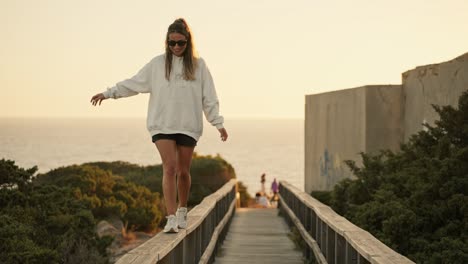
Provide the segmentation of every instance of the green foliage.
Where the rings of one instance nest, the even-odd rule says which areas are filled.
[[[159,207],[161,203],[158,193],[154,193],[146,188],[127,181],[121,176],[114,175],[111,171],[105,170],[96,166],[84,164],[86,165],[75,165],[54,169],[45,174],[39,174],[34,182],[39,185],[50,184],[61,186],[66,186],[73,189],[75,197],[81,201],[85,202],[92,211],[95,217],[102,219],[117,216],[129,225],[130,229],[139,230],[151,230],[155,228],[162,219],[162,213]],[[123,169],[122,163],[116,163],[118,169]],[[109,164],[101,163],[105,167],[110,168]],[[129,168],[137,166],[129,164]]]
[[[240,206],[243,207],[248,207],[249,203],[249,202],[252,198],[250,194],[249,194],[246,186],[240,181],[237,182],[238,190],[238,191],[240,195]]]
[[[31,180],[36,168],[26,170],[18,167],[11,161],[1,159],[0,164],[0,170],[3,181],[0,190],[0,263],[71,263],[63,260],[72,259],[85,259],[90,263],[107,263],[104,252],[98,250],[96,245],[100,240],[94,236],[94,217],[85,204],[75,199],[70,189],[50,185],[32,186]]]
[[[231,179],[236,178],[235,170],[231,165],[218,154],[216,156],[206,155],[199,155],[196,153],[194,153],[192,162],[191,173],[194,178],[198,181],[202,182],[210,186],[211,189],[216,190],[219,188]]]
[[[86,203],[92,209],[94,216],[101,219],[116,216],[128,223],[128,227],[134,230],[151,230],[158,226],[162,219],[165,212],[164,204],[160,201],[159,193],[162,193],[162,165],[141,166],[125,162],[117,161],[115,162],[96,162],[59,168],[38,176],[35,182],[39,184],[52,184],[60,186],[68,186],[73,188],[75,196]],[[194,153],[191,170],[192,184],[188,205],[193,206],[201,202],[203,198],[219,189],[224,184],[232,178],[236,178],[233,167],[218,155],[214,157],[210,156],[201,156]]]
[[[312,191],[311,196],[312,196],[321,202],[325,204],[330,204],[331,200],[331,193],[328,191]]]
[[[203,199],[205,197],[216,191],[231,179],[236,178],[234,168],[225,160],[219,155],[214,156],[208,155],[205,156],[194,153],[192,161],[191,171],[192,183],[191,191],[188,203],[190,207],[200,203]]]
[[[364,165],[358,168],[353,161],[346,161],[356,177],[355,181],[348,179],[338,183],[330,194],[330,204],[334,209],[396,250],[419,263],[468,263],[468,103],[468,90],[459,99],[458,109],[448,106],[433,106],[440,118],[433,126],[425,125],[426,129],[412,136],[407,143],[402,145],[400,152],[382,151],[376,155],[361,153]]]
[[[105,235],[98,239],[97,244],[97,248],[99,252],[106,252],[107,248],[112,244],[115,238],[113,236]]]
[[[14,161],[10,160],[1,159],[0,162],[1,163],[0,170],[0,188],[9,188],[16,187],[21,190],[27,186],[32,176],[37,171],[37,167],[35,166],[26,170],[17,166]]]
[[[13,161],[1,159],[0,164],[0,263],[107,263],[106,249],[113,241],[113,237],[98,238],[95,233],[96,219],[118,217],[132,230],[150,231],[159,225],[163,217],[164,207],[160,200],[159,194],[162,190],[162,165],[150,166],[140,166],[124,162],[97,162],[58,168],[32,178],[37,168],[24,169],[16,166]],[[215,191],[230,179],[235,177],[234,168],[220,157],[202,156],[195,154],[192,164],[192,195],[188,205],[196,205],[207,195]]]
[[[101,170],[112,172],[112,174],[121,176],[125,178],[128,182],[132,182],[138,185],[147,187],[151,192],[159,193],[162,194],[162,176],[163,174],[162,165],[141,166],[127,162],[119,161],[113,162],[98,162],[86,163],[82,165],[89,165],[103,169]]]
[[[228,162],[218,155],[214,156],[208,155],[205,156],[194,153],[191,168],[191,185],[190,196],[188,202],[188,206],[193,206],[199,204],[204,198],[217,190],[231,179],[236,177],[234,169]],[[112,174],[122,176],[126,181],[134,183],[138,185],[144,186],[153,192],[162,193],[162,176],[163,174],[162,165],[140,166],[125,162],[118,161],[116,162],[96,162],[84,164],[99,168]],[[165,210],[161,206],[160,209]]]

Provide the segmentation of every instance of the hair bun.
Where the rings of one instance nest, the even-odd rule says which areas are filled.
[[[187,23],[184,18],[177,18],[168,28],[168,34],[176,32],[184,35],[189,39],[191,38],[190,29]]]
[[[179,23],[185,25],[183,26],[187,26],[187,24],[184,18],[179,18],[175,20],[174,23]]]

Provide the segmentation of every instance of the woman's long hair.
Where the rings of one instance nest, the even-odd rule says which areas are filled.
[[[186,38],[187,42],[185,50],[183,54],[184,76],[184,80],[195,80],[195,73],[197,66],[197,58],[195,53],[195,49],[192,36],[191,31],[187,23],[183,18],[179,18],[172,23],[169,27],[166,37],[165,46],[165,54],[166,52],[165,61],[165,77],[169,81],[172,67],[172,60],[173,54],[168,45],[169,37],[170,33],[178,33],[184,35]]]

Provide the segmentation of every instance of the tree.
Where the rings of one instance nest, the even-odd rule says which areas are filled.
[[[27,185],[32,177],[37,171],[37,166],[27,169],[20,168],[16,165],[14,161],[2,159],[0,162],[1,166],[0,167],[0,188],[11,188],[16,187],[22,189]]]
[[[84,203],[77,200],[70,189],[49,185],[33,186],[32,179],[36,167],[26,170],[15,165],[13,161],[1,159],[0,166],[1,178],[4,180],[0,189],[0,263],[71,263],[63,260],[70,259],[87,259],[91,263],[107,263],[105,252],[98,249],[99,240],[94,233],[94,217]]]

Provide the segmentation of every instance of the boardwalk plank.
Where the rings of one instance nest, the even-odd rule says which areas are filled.
[[[277,209],[252,209],[242,208],[237,210],[232,222],[225,240],[221,246],[215,259],[215,264],[248,263],[303,263],[301,251],[297,250],[293,242],[289,239],[288,235],[290,231],[283,218],[279,217]]]

